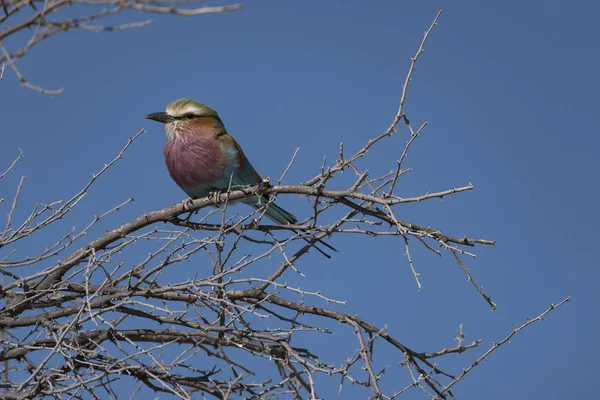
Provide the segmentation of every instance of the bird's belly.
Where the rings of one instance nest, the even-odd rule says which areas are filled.
[[[229,158],[227,154],[223,154],[217,146],[210,142],[200,143],[192,143],[194,144],[178,143],[166,143],[164,151],[165,159],[168,170],[172,178],[189,196],[194,198],[205,197],[212,191],[216,189],[224,189],[228,187],[231,174],[234,170],[234,166]]]

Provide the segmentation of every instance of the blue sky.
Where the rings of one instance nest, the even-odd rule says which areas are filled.
[[[474,183],[474,191],[406,208],[404,218],[423,225],[432,225],[449,233],[497,240],[498,246],[478,249],[476,260],[466,260],[471,272],[501,308],[492,314],[447,253],[442,260],[417,250],[413,256],[425,290],[418,293],[398,240],[354,237],[333,240],[340,251],[330,262],[315,254],[304,265],[307,278],[303,286],[349,302],[345,310],[382,326],[419,351],[452,346],[460,323],[464,323],[467,341],[483,338],[482,347],[455,361],[463,367],[518,325],[571,294],[571,303],[528,328],[476,370],[454,391],[457,398],[542,398],[547,399],[592,398],[595,361],[600,358],[596,340],[600,335],[600,298],[597,250],[598,146],[596,115],[599,62],[596,23],[600,5],[590,1],[560,2],[384,1],[373,4],[362,1],[246,1],[244,11],[193,18],[157,16],[149,27],[104,35],[76,31],[49,39],[18,63],[23,74],[33,83],[50,89],[65,86],[64,94],[51,98],[21,87],[8,69],[0,88],[0,163],[6,166],[21,148],[26,155],[10,182],[26,175],[23,203],[69,197],[141,128],[148,129],[120,164],[95,187],[79,212],[82,217],[100,212],[131,196],[137,201],[108,221],[111,228],[147,211],[167,207],[185,196],[168,178],[161,152],[164,136],[159,126],[142,118],[178,97],[194,97],[219,111],[230,133],[238,139],[257,170],[264,175],[280,176],[297,146],[300,150],[298,161],[286,179],[291,185],[318,174],[323,155],[336,158],[341,140],[350,151],[384,130],[392,120],[409,63],[424,33],[439,9],[445,9],[413,77],[405,110],[414,125],[430,121],[406,162],[414,170],[401,181],[398,192],[404,197]],[[399,139],[365,160],[373,171],[387,171],[404,139]],[[283,197],[279,203],[299,206],[290,210],[300,216],[311,212],[306,203]],[[3,182],[0,197],[10,197],[11,186]],[[138,12],[121,18],[144,19]],[[315,344],[326,350],[327,341]]]

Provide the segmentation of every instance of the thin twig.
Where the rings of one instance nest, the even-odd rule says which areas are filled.
[[[570,300],[570,296],[569,296],[557,304],[551,304],[549,308],[536,317],[530,320],[528,320],[520,326],[513,329],[511,333],[499,342],[493,344],[487,351],[468,367],[458,376],[443,389],[442,394],[448,392],[454,385],[462,380],[474,368],[482,363],[493,352],[503,345],[509,342],[517,333],[531,324],[542,320],[548,314]],[[439,395],[434,398],[437,399],[441,399]]]

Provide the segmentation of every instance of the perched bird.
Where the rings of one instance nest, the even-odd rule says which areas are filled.
[[[163,123],[168,137],[163,151],[167,167],[171,177],[191,198],[207,197],[212,192],[228,189],[231,181],[231,186],[247,186],[260,184],[263,180],[248,160],[237,141],[228,134],[222,121],[217,112],[211,108],[191,99],[181,98],[168,105],[166,112],[149,113],[146,118]],[[266,217],[280,225],[297,223],[297,218],[272,202],[264,212]],[[265,195],[259,197],[253,196],[241,200],[255,209],[259,209],[269,202],[269,197]]]
[[[166,112],[149,113],[146,118],[163,123],[168,137],[163,150],[167,167],[171,177],[191,198],[208,197],[212,192],[228,189],[230,184],[234,186],[252,186],[261,183],[262,179],[248,160],[237,141],[228,134],[221,119],[216,111],[205,105],[191,99],[181,98],[168,105]],[[282,225],[297,223],[297,217],[270,201],[267,195],[249,197],[241,200],[257,210],[265,206],[264,215],[276,223]],[[335,248],[319,239],[318,241],[332,250],[337,251]],[[328,258],[331,257],[318,247],[313,247]],[[306,237],[302,237],[306,242],[311,243]]]

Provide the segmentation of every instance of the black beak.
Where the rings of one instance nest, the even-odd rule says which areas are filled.
[[[151,113],[146,116],[146,119],[148,119],[156,121],[164,124],[172,120],[172,116],[171,118],[166,112],[157,112],[155,113]]]

